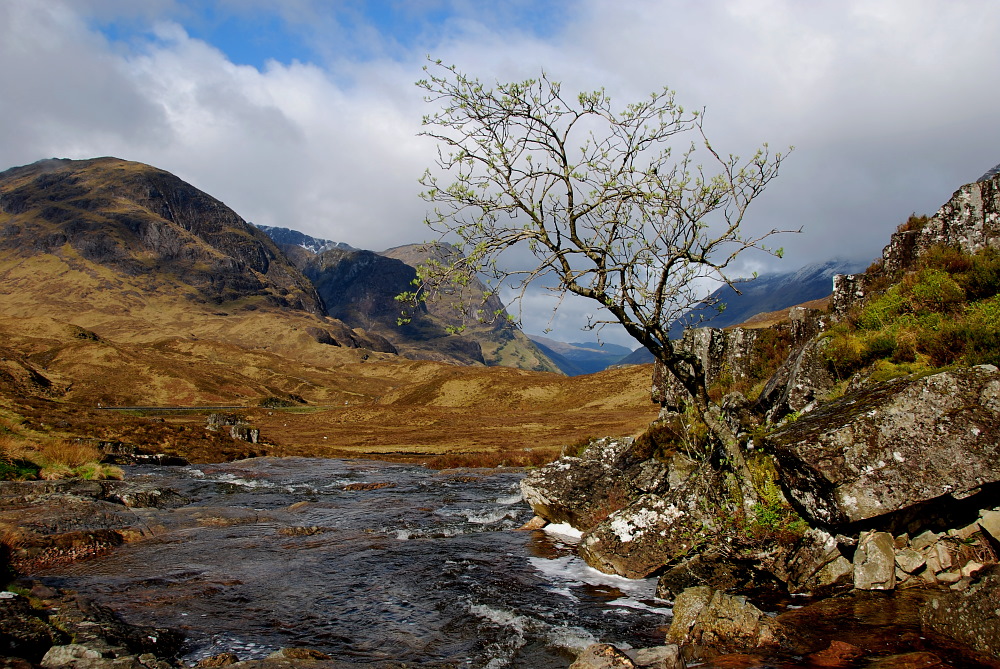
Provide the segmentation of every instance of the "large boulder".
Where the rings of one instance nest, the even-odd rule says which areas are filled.
[[[959,499],[1000,478],[1000,369],[985,365],[915,378],[908,377],[862,388],[792,421],[765,437],[778,462],[784,485],[803,514],[819,525],[836,526],[870,519],[947,495]]]
[[[616,512],[584,534],[577,550],[589,565],[601,571],[631,578],[644,578],[666,566],[670,566],[690,556],[709,541],[713,528],[719,519],[711,516],[705,509],[720,508],[714,498],[719,486],[715,476],[708,472],[690,478],[685,483],[660,494],[643,495],[627,506]]]
[[[602,439],[591,444],[580,457],[565,456],[528,474],[520,484],[525,499],[537,515],[553,523],[566,523],[583,532],[589,530],[642,495],[666,490],[669,485],[670,466],[656,460],[646,459],[635,452],[632,439]]]

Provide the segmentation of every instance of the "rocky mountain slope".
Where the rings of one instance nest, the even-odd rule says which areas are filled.
[[[150,342],[175,337],[198,338],[287,352],[297,350],[308,359],[326,360],[335,348],[362,348],[375,352],[394,353],[393,347],[382,338],[354,330],[324,316],[320,299],[313,286],[285,257],[267,235],[247,223],[225,205],[169,173],[141,164],[110,158],[79,161],[48,160],[0,173],[0,286],[5,294],[0,311],[7,319],[29,319],[44,316],[130,342]]]
[[[395,297],[411,289],[418,265],[433,258],[439,260],[452,251],[420,244],[404,245],[376,253],[309,237],[293,231],[264,227],[266,231],[318,290],[326,314],[352,326],[376,333],[390,341],[400,353],[410,358],[495,366],[508,366],[539,371],[559,371],[558,367],[541,352],[518,328],[507,321],[505,308],[494,295],[486,299],[486,313],[500,312],[501,316],[494,323],[481,323],[473,316],[456,309],[457,303],[448,301],[432,301],[406,308]],[[471,286],[471,299],[475,304],[484,299],[485,287],[476,280]],[[405,309],[410,321],[404,324],[399,322]],[[464,328],[456,335],[450,328]]]

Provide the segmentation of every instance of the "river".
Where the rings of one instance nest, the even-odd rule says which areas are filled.
[[[598,573],[574,556],[573,538],[545,531],[516,531],[532,514],[519,492],[520,474],[482,471],[438,472],[415,466],[381,462],[298,458],[262,458],[215,465],[127,468],[127,478],[172,488],[190,500],[172,509],[135,509],[153,538],[124,545],[106,556],[48,570],[41,575],[56,586],[79,590],[116,610],[129,622],[176,628],[187,634],[184,660],[191,662],[228,650],[245,659],[260,658],[281,647],[306,646],[359,665],[390,660],[423,666],[556,668],[568,666],[576,652],[597,640],[635,648],[660,644],[669,621],[667,603],[654,599],[655,580],[634,581]]]

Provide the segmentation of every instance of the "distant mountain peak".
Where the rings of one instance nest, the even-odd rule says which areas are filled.
[[[351,250],[356,250],[348,244],[311,236],[293,229],[275,226],[270,226],[259,224],[253,224],[268,235],[276,244],[297,246],[307,250],[317,255],[332,249]]]

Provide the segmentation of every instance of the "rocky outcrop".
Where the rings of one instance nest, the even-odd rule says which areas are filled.
[[[766,436],[766,445],[777,457],[783,482],[794,502],[812,522],[831,527],[869,520],[942,497],[959,498],[969,496],[981,487],[1000,480],[1000,371],[990,365],[951,371],[916,379],[904,378],[865,387],[820,407]]]
[[[214,413],[209,415],[207,422],[207,429],[212,430],[228,427],[228,432],[233,439],[255,444],[259,442],[260,438],[260,430],[248,424],[242,416],[235,414],[220,414]]]
[[[835,277],[831,311],[839,318],[843,317],[868,294],[872,286],[885,283],[885,279],[912,269],[928,250],[936,246],[948,246],[971,254],[983,248],[1000,246],[1000,174],[987,175],[979,181],[962,186],[936,214],[925,221],[919,220],[910,225],[905,225],[892,235],[890,242],[883,250],[881,260],[865,274],[848,275]]]
[[[750,377],[749,364],[753,355],[755,343],[760,331],[737,328],[729,330],[710,328],[698,328],[685,330],[682,339],[674,345],[681,350],[694,354],[699,358],[703,367],[707,386],[711,387],[724,376],[731,378],[732,382],[748,381]],[[681,384],[658,361],[653,368],[653,400],[668,410],[677,411],[688,402],[688,394]]]
[[[809,411],[835,386],[836,380],[829,370],[824,351],[827,341],[817,336],[829,326],[829,318],[819,310],[797,307],[789,310],[790,326],[790,348],[788,356],[764,386],[755,404],[758,413],[764,417],[766,422],[776,422],[788,414]]]
[[[529,472],[520,485],[524,498],[538,515],[553,523],[567,523],[583,533],[589,531],[608,518],[611,514],[624,508],[644,494],[665,491],[669,486],[670,468],[663,463],[645,458],[635,452],[633,439],[603,439],[591,443],[579,457],[565,456],[548,465]]]
[[[44,668],[71,667],[78,669],[167,669],[182,665],[170,659],[179,651],[183,637],[173,630],[126,624],[107,608],[75,595],[58,591],[36,583],[29,584],[31,597],[43,608],[35,608],[27,598],[11,592],[0,592],[0,645],[6,658],[19,658]]]
[[[152,530],[131,509],[153,506],[169,507],[184,503],[184,498],[170,489],[128,482],[66,480],[56,481],[0,482],[0,527],[8,544],[10,565],[18,571],[29,572],[49,564],[71,561],[103,553],[124,543],[149,536]]]

